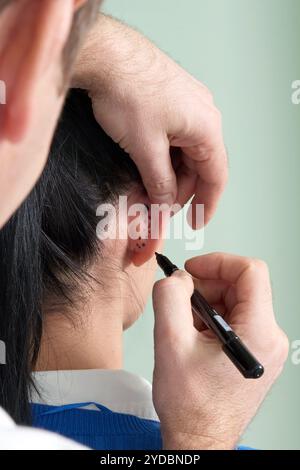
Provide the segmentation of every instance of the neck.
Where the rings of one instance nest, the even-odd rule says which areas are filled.
[[[91,292],[86,303],[76,310],[65,313],[58,311],[45,312],[44,331],[36,370],[70,370],[93,369],[122,369],[122,360],[123,308],[122,302],[118,299],[109,299],[105,302],[99,301],[99,292]]]

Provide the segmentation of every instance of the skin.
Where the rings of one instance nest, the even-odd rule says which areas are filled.
[[[75,289],[83,295],[83,301],[75,302],[76,308],[66,310],[57,308],[57,301],[53,307],[51,300],[43,307],[45,315],[45,324],[41,350],[36,368],[38,370],[68,370],[91,369],[120,369],[123,365],[123,355],[122,342],[123,332],[135,323],[143,311],[152,289],[157,265],[153,255],[156,250],[162,250],[162,239],[149,239],[133,240],[129,238],[112,240],[105,240],[102,244],[101,249],[103,253],[100,259],[95,258],[88,271],[93,278],[101,282],[82,285]],[[128,206],[139,203],[149,204],[149,199],[145,196],[145,192],[137,188],[128,193]],[[142,249],[137,248],[141,243],[145,245]],[[134,218],[130,217],[128,223],[132,222]],[[143,224],[139,229],[143,232]]]
[[[156,268],[154,258],[140,268],[129,266],[125,267],[114,259],[114,272],[101,261],[98,266],[94,266],[92,271],[98,280],[106,276],[105,287],[93,286],[93,291],[86,296],[86,301],[78,304],[75,309],[68,310],[68,317],[63,309],[54,308],[45,305],[46,320],[40,356],[35,370],[54,370],[123,369],[123,332],[135,322],[141,314],[152,287]]]
[[[142,36],[112,19],[99,14],[99,20],[88,36],[86,43],[79,56],[72,85],[88,89],[93,101],[96,118],[109,135],[127,150],[138,166],[151,201],[172,203],[176,198],[182,205],[194,194],[194,203],[205,203],[205,223],[213,215],[227,179],[227,163],[222,134],[221,117],[207,88],[191,76]],[[0,77],[7,85],[7,104],[0,107],[0,147],[1,163],[0,186],[0,228],[5,223],[33,187],[44,166],[53,134],[64,101],[64,93],[60,93],[63,81],[61,63],[62,51],[68,38],[74,11],[83,4],[84,0],[57,2],[50,0],[36,2],[32,0],[18,0],[7,7],[0,16]],[[170,157],[170,145],[179,149],[174,171]]]
[[[267,266],[262,261],[221,253],[215,253],[194,258],[186,262],[187,272],[180,271],[156,283],[153,290],[153,304],[155,315],[154,341],[155,345],[155,366],[153,378],[153,401],[161,423],[164,449],[234,449],[284,365],[288,352],[288,340],[277,324],[274,316],[270,280]],[[122,333],[140,317],[153,286],[156,267],[154,252],[162,249],[162,240],[142,240],[146,247],[136,250],[137,241],[129,239],[123,240],[105,241],[103,259],[95,259],[91,269],[91,274],[102,281],[102,285],[95,284],[91,291],[85,286],[78,287],[87,294],[85,300],[67,314],[61,310],[51,310],[47,304],[44,308],[47,317],[38,366],[38,370],[97,369],[121,369],[123,360]],[[245,380],[221,350],[220,344],[211,333],[203,329],[203,325],[194,325],[190,299],[195,285],[208,300],[226,319],[264,365],[266,373],[258,380]],[[130,201],[141,201],[141,195],[133,191],[129,196]]]
[[[102,15],[90,34],[80,54],[73,82],[75,86],[88,89],[93,102],[95,117],[110,136],[123,148],[128,152],[137,165],[141,174],[150,199],[154,203],[166,203],[171,204],[177,200],[182,206],[193,196],[193,206],[197,203],[205,204],[205,224],[209,221],[216,209],[218,201],[226,184],[228,174],[226,153],[222,132],[221,114],[214,104],[212,95],[208,89],[137,32],[118,22]],[[177,157],[174,171],[170,157],[170,146],[177,148]],[[106,58],[106,64],[103,68],[103,57]],[[123,40],[117,41],[118,36]]]
[[[0,160],[1,164],[0,181],[0,227],[5,223],[29,192],[39,176],[46,161],[51,141],[64,99],[63,95],[58,92],[59,85],[62,81],[61,66],[61,55],[63,47],[68,37],[71,25],[74,5],[72,0],[67,0],[63,2],[55,2],[48,0],[41,2],[33,2],[29,0],[20,0],[5,8],[0,17],[0,77],[6,83],[7,93],[7,105],[0,105]],[[22,27],[15,28],[21,23]]]
[[[281,372],[288,353],[288,339],[279,327],[274,316],[269,272],[265,263],[259,260],[221,253],[214,253],[196,257],[186,262],[186,270],[197,279],[195,284],[211,304],[223,314],[228,322],[266,368],[264,375],[258,380],[245,380],[221,350],[219,342],[206,331],[198,331],[194,328],[190,300],[194,287],[193,278],[184,271],[176,272],[173,276],[154,284],[153,301],[156,320],[155,329],[155,362],[153,394],[155,407],[162,421],[162,432],[165,449],[234,449],[255,414],[270,388]],[[173,358],[173,365],[170,370],[169,357]]]
[[[206,223],[213,215],[227,178],[226,154],[222,136],[221,118],[208,90],[137,33],[103,16],[98,28],[93,29],[79,58],[73,84],[88,89],[92,98],[96,117],[109,134],[126,149],[137,163],[152,202],[172,202],[177,198],[182,204],[195,194],[194,202],[206,203]],[[218,346],[212,342],[205,349],[203,335],[197,336],[192,328],[190,307],[191,279],[182,273],[154,285],[155,337],[154,402],[162,424],[165,448],[232,448],[280,371],[287,353],[286,339],[277,326],[273,317],[271,303],[266,301],[265,292],[269,292],[269,280],[263,265],[220,255],[215,258],[196,259],[188,266],[192,273],[203,281],[212,280],[212,292],[220,293],[218,280],[232,283],[230,272],[253,273],[240,283],[236,282],[236,295],[226,307],[229,318],[241,316],[236,329],[266,366],[266,376],[257,383],[244,382],[229,364],[223,363]],[[18,0],[5,9],[0,18],[0,76],[7,86],[7,104],[0,107],[0,228],[5,223],[27,195],[42,171],[64,99],[61,86],[63,80],[61,62],[62,52],[68,38],[74,12],[83,2],[74,0],[54,1]],[[119,367],[121,329],[131,324],[138,311],[132,314],[132,299],[126,301],[128,290],[118,306],[120,295],[109,311],[120,312],[120,319],[102,318],[99,314],[107,304],[102,291],[91,295],[87,318],[98,328],[104,324],[109,332],[107,341],[103,338],[103,353],[96,349],[96,338],[91,339],[93,350],[85,350],[85,358],[75,359],[71,367]],[[132,280],[139,286],[142,270],[144,280],[151,271],[151,279],[143,287],[143,297],[147,285],[151,288],[154,267],[152,259],[158,241],[149,242],[142,251],[137,253],[130,240],[111,253],[119,272],[127,269]],[[252,316],[257,310],[261,316],[253,316],[269,332],[270,344],[262,345],[254,338]],[[69,326],[59,323],[70,346],[91,333],[87,326],[81,335]],[[178,148],[180,153],[174,173],[170,159],[170,145]],[[218,394],[218,410],[207,407],[207,397]],[[46,336],[54,338],[56,347],[63,346],[52,324]],[[210,279],[220,257],[227,270],[221,269]],[[42,353],[41,368],[54,359]],[[115,345],[112,361],[107,363],[108,353],[113,354],[111,345]],[[51,346],[44,342],[44,352]],[[125,292],[120,283],[120,294]],[[243,295],[243,301],[234,300]],[[95,262],[94,270],[101,267]],[[245,404],[244,395],[250,398]]]

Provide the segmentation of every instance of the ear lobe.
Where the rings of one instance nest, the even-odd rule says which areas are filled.
[[[131,257],[132,263],[136,266],[141,266],[147,262],[151,258],[152,258],[159,244],[159,240],[154,240],[150,238],[147,240],[143,240],[131,241],[132,245],[131,252],[132,252]]]
[[[14,142],[18,142],[24,138],[30,125],[33,107],[37,105],[36,100],[37,90],[40,82],[43,78],[47,69],[58,62],[70,31],[73,15],[73,0],[65,0],[61,2],[50,0],[37,1],[25,0],[19,0],[4,10],[0,17],[0,29],[5,25],[4,41],[2,40],[0,46],[0,78],[5,83],[6,93],[6,104],[0,106],[0,139],[5,139]]]
[[[136,266],[140,266],[147,262],[154,254],[158,249],[162,238],[163,228],[163,218],[160,214],[153,220],[150,207],[146,206],[147,210],[146,216],[139,219],[138,230],[130,238],[129,244],[129,248],[131,252],[131,257],[132,263]]]

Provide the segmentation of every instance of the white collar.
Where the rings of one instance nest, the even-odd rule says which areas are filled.
[[[150,383],[143,378],[129,372],[121,370],[68,370],[66,371],[57,371],[37,372],[33,373],[33,377],[38,389],[40,395],[33,390],[32,397],[32,403],[45,404],[55,406],[60,406],[74,403],[93,402],[98,403],[106,407],[115,412],[134,415],[144,419],[158,420],[152,401],[152,388]]]

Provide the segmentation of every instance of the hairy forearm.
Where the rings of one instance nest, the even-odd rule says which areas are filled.
[[[213,437],[206,435],[197,436],[179,432],[178,433],[169,435],[163,435],[163,448],[166,450],[232,450],[237,446],[233,439],[217,439],[215,436]]]
[[[109,16],[103,14],[99,14],[99,18],[91,30],[79,54],[75,68],[75,72],[72,82],[73,87],[83,88],[93,92],[101,93],[101,88],[104,94],[110,86],[115,86],[116,81],[125,80],[133,80],[137,74],[145,73],[145,78],[150,66],[154,66],[157,48],[145,37],[133,29]]]

